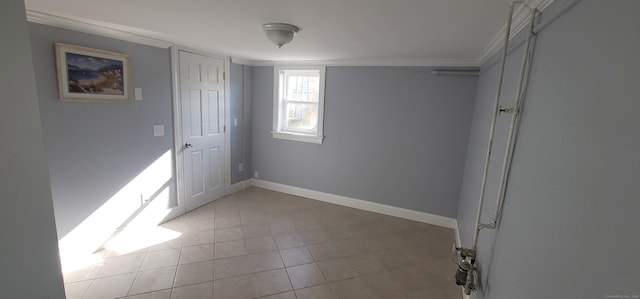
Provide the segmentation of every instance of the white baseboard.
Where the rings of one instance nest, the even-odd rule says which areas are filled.
[[[313,190],[307,189],[256,179],[251,179],[251,185],[256,187],[290,194],[330,203],[359,209],[397,217],[406,219],[435,225],[453,229],[457,228],[457,219],[406,209],[367,201]]]
[[[247,180],[238,182],[230,186],[228,194],[233,194],[243,190],[251,186],[251,179],[249,179]]]

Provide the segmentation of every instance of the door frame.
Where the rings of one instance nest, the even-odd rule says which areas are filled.
[[[228,195],[230,191],[230,136],[229,132],[230,124],[230,82],[229,78],[230,66],[230,57],[213,53],[205,52],[178,45],[174,45],[170,47],[171,57],[172,83],[173,119],[174,123],[174,171],[176,182],[177,207],[172,208],[171,212],[166,219],[170,219],[186,213],[186,205],[184,195],[184,189],[185,185],[183,172],[184,170],[182,148],[183,143],[182,128],[182,118],[180,98],[180,83],[179,52],[182,51],[223,60],[224,62],[224,125],[224,151],[224,194]]]

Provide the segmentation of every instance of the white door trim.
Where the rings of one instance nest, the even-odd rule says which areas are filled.
[[[172,89],[172,93],[174,129],[174,163],[175,167],[174,172],[176,179],[177,202],[178,206],[173,208],[167,219],[170,219],[186,213],[186,205],[184,195],[184,180],[183,173],[184,167],[182,153],[183,138],[182,133],[182,117],[180,101],[179,62],[179,52],[183,51],[205,56],[224,60],[224,70],[225,74],[224,85],[225,90],[224,95],[224,169],[224,181],[225,194],[230,194],[230,136],[229,132],[230,124],[230,82],[229,78],[230,64],[230,57],[200,51],[177,45],[173,45],[170,49],[171,53]]]

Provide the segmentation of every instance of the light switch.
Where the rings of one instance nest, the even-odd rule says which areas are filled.
[[[238,126],[238,119],[236,118],[234,118],[234,126]]]
[[[142,88],[135,88],[134,91],[134,96],[135,100],[143,100],[142,95]]]
[[[154,136],[164,136],[164,125],[154,125],[153,128],[153,132]]]

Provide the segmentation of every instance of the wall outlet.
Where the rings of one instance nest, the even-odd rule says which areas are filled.
[[[234,125],[234,126],[238,126],[238,119],[236,118],[235,117],[233,121]]]
[[[239,163],[239,167],[237,168],[239,168],[239,172],[242,172],[244,168],[244,167],[243,163]]]
[[[259,174],[257,170],[255,171],[254,172],[254,178],[258,179],[259,178]]]
[[[465,218],[464,217],[463,211],[458,211],[458,215],[457,219],[461,221]]]

